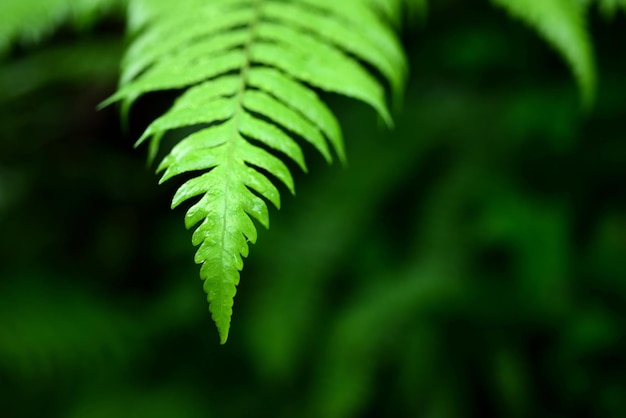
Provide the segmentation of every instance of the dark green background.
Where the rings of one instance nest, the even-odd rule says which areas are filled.
[[[95,106],[114,91],[124,43],[122,17],[110,16],[87,32],[65,27],[45,43],[33,48],[16,47],[0,64],[0,417],[140,418],[342,417],[626,417],[626,19],[623,13],[608,20],[593,10],[590,29],[595,39],[600,83],[595,107],[582,111],[573,79],[560,58],[535,33],[482,2],[447,2],[433,6],[426,21],[410,26],[402,35],[413,68],[403,107],[395,112],[396,129],[386,130],[365,105],[325,95],[340,118],[347,143],[349,166],[326,166],[313,149],[307,149],[311,175],[297,175],[297,199],[283,190],[283,209],[271,211],[271,230],[261,232],[242,274],[229,341],[221,347],[206,304],[188,232],[183,225],[184,208],[168,210],[178,181],[157,187],[157,178],[145,166],[145,149],[132,151],[132,144],[146,124],[167,107],[173,95],[157,94],[142,98],[131,113],[131,129],[124,135],[115,108],[96,111]]]

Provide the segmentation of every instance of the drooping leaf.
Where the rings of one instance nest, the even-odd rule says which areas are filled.
[[[505,9],[513,16],[520,19],[533,28],[562,55],[569,65],[578,83],[583,103],[588,106],[592,103],[595,92],[596,74],[592,45],[586,26],[584,5],[579,2],[571,0],[492,0],[493,3]]]
[[[196,255],[212,315],[223,343],[227,340],[236,288],[249,246],[258,239],[254,220],[266,227],[270,226],[266,199],[280,208],[280,194],[276,180],[294,194],[294,182],[285,158],[307,171],[301,142],[308,142],[330,162],[332,148],[341,160],[345,159],[342,136],[337,120],[312,88],[359,99],[374,108],[383,120],[391,124],[385,98],[385,90],[377,75],[381,76],[396,95],[402,91],[407,67],[401,48],[390,26],[400,3],[369,0],[216,0],[212,1],[184,0],[174,3],[163,0],[139,0],[131,4],[130,27],[137,35],[127,52],[122,75],[122,87],[106,103],[121,101],[126,109],[141,95],[166,89],[186,89],[167,112],[152,122],[137,143],[150,140],[152,157],[163,135],[180,127],[203,126],[175,145],[159,166],[162,182],[184,173],[194,174],[177,190],[172,203],[173,208],[190,199],[197,199],[186,214],[186,227],[197,226],[192,238],[193,244],[199,246]]]

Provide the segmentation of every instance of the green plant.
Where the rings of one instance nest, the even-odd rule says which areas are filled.
[[[623,120],[626,101],[625,13],[605,7],[618,2],[582,2],[597,82],[593,101],[585,102],[583,92],[567,71],[568,62],[521,16],[509,19],[507,10],[488,1],[445,0],[428,3],[412,2],[395,29],[410,68],[399,106],[390,95],[394,129],[385,128],[370,105],[311,87],[341,124],[349,164],[327,164],[322,154],[296,136],[311,174],[304,173],[288,158],[282,158],[297,186],[296,198],[277,180],[282,206],[279,213],[270,207],[271,229],[260,228],[245,264],[227,346],[218,345],[199,279],[189,232],[180,224],[187,207],[169,208],[178,187],[197,172],[157,185],[143,153],[130,146],[186,89],[147,93],[138,99],[128,114],[128,130],[120,129],[118,104],[94,110],[116,91],[123,54],[143,32],[124,40],[128,16],[121,1],[96,10],[85,27],[67,14],[50,23],[39,43],[13,36],[0,65],[0,406],[2,417],[158,418],[189,417],[355,418],[397,416],[445,418],[576,416],[626,417],[626,370],[623,319],[626,315],[626,146]],[[182,138],[202,125],[176,130],[163,136],[156,158],[163,159]],[[390,92],[390,85],[373,65],[361,65]]]
[[[385,85],[392,93],[395,102],[400,104],[407,72],[403,50],[394,33],[402,21],[404,8],[423,10],[424,2],[412,0],[289,0],[187,0],[179,2],[164,0],[131,0],[128,4],[128,26],[132,41],[124,57],[120,88],[105,104],[121,101],[124,116],[139,97],[155,91],[184,89],[171,108],[151,123],[136,144],[149,141],[149,160],[156,158],[162,138],[170,131],[185,132],[158,166],[162,182],[180,174],[187,177],[174,196],[172,207],[199,196],[184,217],[187,228],[197,226],[191,240],[198,247],[195,257],[222,344],[227,340],[235,293],[243,261],[258,236],[254,220],[266,227],[270,225],[265,199],[280,208],[280,190],[275,186],[276,179],[294,194],[293,165],[307,171],[302,144],[309,143],[331,162],[331,147],[342,162],[346,160],[339,123],[317,92],[321,91],[341,94],[368,103],[389,127],[393,122],[385,98]],[[574,73],[585,105],[592,104],[596,82],[593,53],[585,21],[592,2],[565,0],[496,0],[492,2],[533,27],[562,54]],[[116,1],[5,1],[0,8],[5,24],[0,35],[0,51],[16,39],[33,41],[67,18],[82,25],[128,2]],[[625,3],[605,0],[599,5],[610,14]]]

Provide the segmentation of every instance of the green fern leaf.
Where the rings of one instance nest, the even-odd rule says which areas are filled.
[[[150,124],[138,142],[151,141],[150,155],[154,156],[162,136],[168,131],[191,126],[204,126],[180,141],[164,158],[157,171],[162,172],[161,183],[184,172],[196,175],[180,187],[173,198],[172,207],[194,198],[198,199],[186,213],[186,228],[197,226],[191,240],[198,247],[196,255],[212,315],[223,343],[227,340],[236,288],[249,246],[258,239],[254,219],[266,228],[270,225],[266,200],[280,208],[280,194],[274,183],[276,179],[294,194],[294,181],[284,158],[291,160],[306,172],[305,158],[299,141],[304,140],[314,146],[328,162],[332,160],[331,147],[343,162],[345,155],[340,128],[332,113],[311,88],[316,88],[358,99],[370,105],[390,126],[391,120],[386,104],[384,87],[363,63],[378,73],[397,95],[402,91],[407,67],[401,48],[390,27],[394,9],[372,0],[184,0],[176,2],[162,0],[144,1],[131,3],[130,27],[139,34],[129,48],[124,63],[121,88],[105,104],[121,100],[126,110],[139,96],[153,91],[187,88],[170,109]]]
[[[67,21],[71,21],[74,25],[81,26],[87,25],[94,20],[101,14],[115,9],[119,11],[128,0],[1,0],[0,5],[0,55],[5,52],[12,43],[16,41],[31,43],[38,41],[43,37],[51,32],[57,26]]]
[[[534,28],[563,55],[574,73],[581,92],[582,100],[585,105],[590,105],[595,93],[596,73],[591,41],[585,25],[585,8],[581,3],[571,0],[492,0],[493,3],[506,9],[512,15],[519,18]]]

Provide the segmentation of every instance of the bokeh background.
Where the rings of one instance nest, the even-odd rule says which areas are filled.
[[[343,125],[350,165],[329,165],[308,149],[310,175],[297,175],[297,198],[284,194],[283,209],[271,212],[271,230],[262,232],[243,270],[228,344],[220,347],[193,259],[194,250],[183,224],[184,209],[168,209],[178,182],[158,186],[152,168],[145,168],[146,149],[132,150],[132,144],[146,124],[171,103],[171,94],[152,95],[142,99],[132,111],[129,131],[122,130],[116,108],[95,109],[116,87],[120,57],[125,45],[123,16],[114,12],[88,26],[65,25],[38,46],[14,46],[0,63],[0,417],[189,418],[511,417],[626,417],[626,12],[609,19],[593,9],[590,29],[595,40],[600,82],[595,106],[582,110],[573,79],[563,62],[535,33],[484,2],[434,1],[427,17],[407,26],[402,35],[413,69],[402,108],[395,109],[395,130],[384,129],[369,108],[349,100],[327,96]]]

